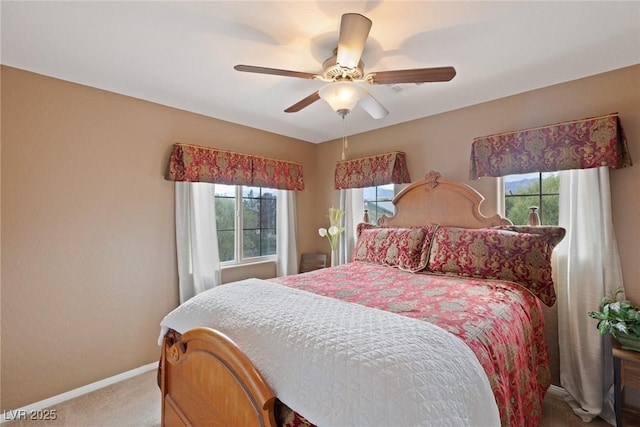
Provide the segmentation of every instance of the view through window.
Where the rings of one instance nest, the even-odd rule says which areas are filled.
[[[509,175],[504,177],[505,195],[505,216],[511,220],[515,225],[526,225],[530,206],[537,206],[541,221],[541,225],[558,225],[559,197],[559,176],[558,172],[545,172],[543,173],[532,173],[516,175]]]
[[[395,195],[395,191],[394,184],[380,185],[382,186],[367,187],[363,189],[364,205],[364,209],[368,210],[370,219],[370,223],[376,224],[379,218],[383,215],[392,216],[394,213],[394,206],[392,202]]]
[[[225,185],[215,184],[215,193],[216,223],[217,229],[220,261],[224,263],[239,263],[267,257],[273,258],[276,254],[276,204],[277,190],[257,187]]]

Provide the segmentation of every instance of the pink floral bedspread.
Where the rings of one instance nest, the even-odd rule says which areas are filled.
[[[331,297],[431,322],[456,335],[466,342],[476,355],[487,374],[499,408],[502,426],[538,426],[541,419],[543,398],[550,384],[547,347],[544,337],[544,318],[539,300],[523,287],[511,282],[429,274],[413,274],[390,267],[360,262],[353,262],[348,264],[297,275],[271,279],[280,284]]]

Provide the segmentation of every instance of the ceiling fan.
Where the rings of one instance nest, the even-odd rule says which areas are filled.
[[[456,74],[454,67],[441,67],[383,71],[364,73],[364,65],[361,58],[372,24],[371,20],[358,13],[347,13],[342,15],[340,28],[338,45],[333,55],[322,63],[322,74],[311,73],[248,65],[237,65],[233,68],[238,71],[319,80],[329,83],[283,111],[288,113],[297,112],[310,105],[321,98],[326,100],[336,112],[343,117],[360,101],[361,106],[374,118],[378,119],[386,116],[389,112],[359,83],[378,84],[385,84],[439,82],[450,81]]]

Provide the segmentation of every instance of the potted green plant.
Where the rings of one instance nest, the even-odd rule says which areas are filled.
[[[610,294],[604,297],[601,302],[599,311],[590,311],[587,315],[598,320],[597,328],[602,335],[609,333],[619,342],[622,348],[638,351],[640,351],[640,309],[628,300],[618,300],[618,296],[623,293],[623,288],[618,288]]]

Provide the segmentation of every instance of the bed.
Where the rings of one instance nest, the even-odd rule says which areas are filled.
[[[395,216],[382,218],[377,225],[360,224],[352,263],[265,281],[253,279],[219,287],[208,295],[198,295],[165,317],[160,334],[162,349],[159,371],[163,425],[285,426],[302,425],[405,425],[534,426],[540,423],[543,399],[550,382],[542,305],[555,303],[550,261],[553,248],[564,236],[564,230],[556,227],[517,227],[498,215],[484,217],[479,210],[483,197],[466,184],[444,179],[432,171],[422,180],[411,184],[394,198]]]

